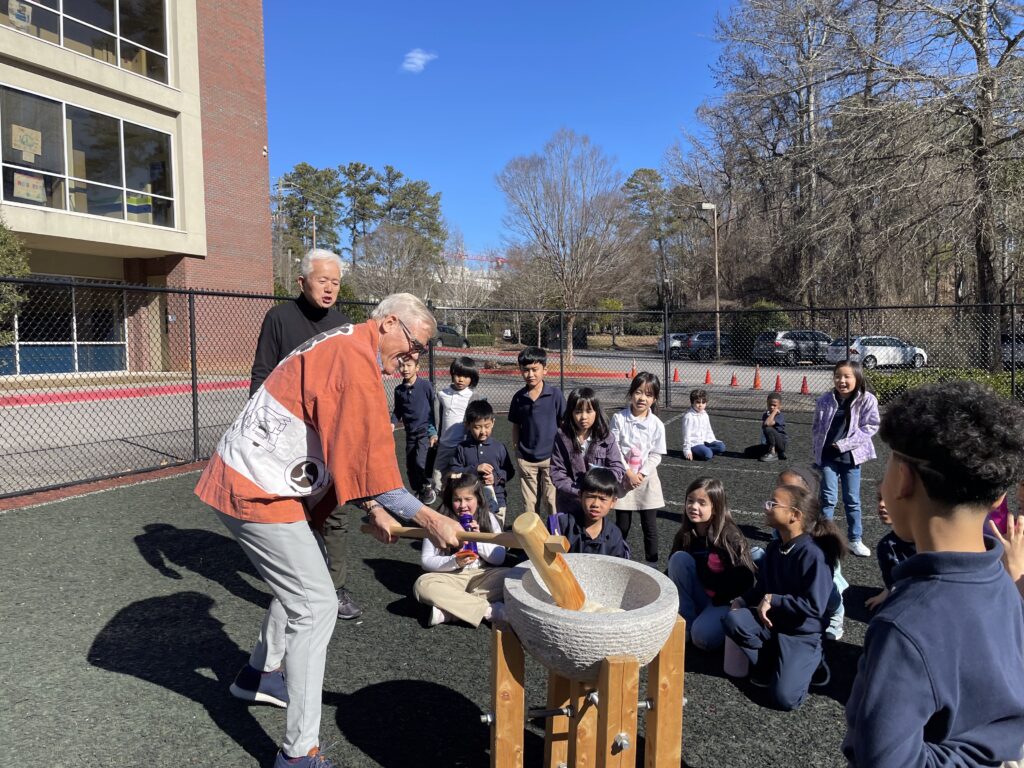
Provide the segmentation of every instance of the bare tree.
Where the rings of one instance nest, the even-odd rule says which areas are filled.
[[[474,261],[468,257],[461,232],[456,227],[450,227],[445,251],[435,264],[433,276],[435,283],[432,292],[433,299],[443,306],[456,308],[457,324],[461,333],[468,335],[470,323],[480,314],[480,310],[489,304],[495,281],[490,268],[491,260]]]
[[[357,266],[354,272],[354,280],[361,296],[373,300],[378,300],[389,294],[397,292],[408,292],[424,297],[429,295],[438,258],[431,243],[407,227],[385,223],[359,240]]]
[[[506,199],[507,211],[504,221],[512,240],[531,249],[546,266],[560,288],[560,300],[567,314],[565,347],[570,363],[573,355],[573,333],[576,311],[593,303],[595,289],[603,277],[620,266],[632,232],[621,190],[621,177],[610,159],[586,137],[562,128],[547,142],[542,154],[513,158],[498,175],[497,182]]]

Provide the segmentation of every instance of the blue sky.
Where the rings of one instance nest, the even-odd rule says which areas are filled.
[[[401,2],[360,3],[325,0],[289,3],[279,0],[264,3],[271,179],[303,161],[322,168],[358,160],[379,168],[388,163],[442,193],[443,215],[463,232],[470,253],[501,246],[504,202],[493,178],[512,157],[541,151],[545,141],[562,126],[586,134],[616,160],[625,177],[637,167],[661,167],[666,150],[680,135],[680,127],[695,127],[694,109],[714,92],[710,69],[718,52],[712,37],[715,11],[727,9],[726,2],[568,2],[524,0],[504,3]]]

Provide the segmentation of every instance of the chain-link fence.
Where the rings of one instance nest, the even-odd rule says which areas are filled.
[[[84,281],[0,278],[0,497],[206,459],[247,398],[253,354],[264,314],[279,298],[222,292],[182,290]],[[433,307],[439,324],[438,340],[420,366],[438,390],[450,383],[450,363],[457,357],[470,356],[480,372],[479,392],[503,413],[521,384],[516,356],[527,345],[546,349],[549,381],[566,391],[585,386],[595,389],[607,411],[624,406],[631,375],[646,370],[660,377],[662,407],[687,408],[691,389],[706,389],[712,410],[761,411],[768,392],[781,391],[787,411],[810,410],[816,397],[832,388],[832,364],[847,359],[860,361],[882,403],[922,382],[966,377],[987,383],[1006,395],[1022,396],[1017,367],[1024,363],[1024,333],[1020,333],[1019,306],[908,307],[703,312],[603,311]],[[355,321],[366,319],[372,304],[356,303],[339,306]],[[390,407],[398,377],[384,379]]]

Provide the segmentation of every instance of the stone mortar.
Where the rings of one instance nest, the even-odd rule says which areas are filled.
[[[622,612],[596,613],[568,610],[557,606],[529,563],[518,567],[505,579],[504,594],[507,620],[528,652],[545,667],[570,679],[581,681],[597,681],[601,661],[609,655],[630,655],[637,658],[641,666],[651,662],[667,641],[678,615],[679,600],[676,587],[668,577],[648,566],[620,558],[601,555],[567,554],[565,558],[589,600],[608,608],[622,608]]]

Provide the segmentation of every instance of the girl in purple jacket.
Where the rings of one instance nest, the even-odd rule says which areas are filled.
[[[833,374],[834,390],[823,395],[816,402],[812,433],[812,456],[815,466],[820,467],[822,475],[821,497],[822,515],[832,520],[838,498],[839,484],[842,483],[842,497],[847,519],[847,535],[850,542],[850,552],[861,557],[868,557],[872,553],[862,542],[862,525],[860,496],[861,464],[877,457],[872,439],[879,428],[880,421],[877,398],[867,390],[861,367],[847,360],[834,365]]]
[[[581,509],[579,497],[579,483],[588,470],[595,467],[608,468],[620,483],[626,471],[616,440],[609,430],[606,418],[594,390],[586,386],[572,391],[569,395],[564,415],[555,439],[551,458],[550,475],[556,490],[556,511],[570,514]]]

